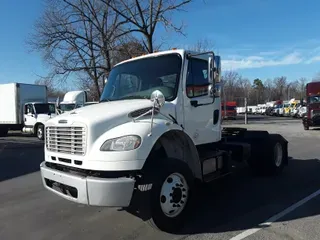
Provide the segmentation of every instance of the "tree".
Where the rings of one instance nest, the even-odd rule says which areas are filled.
[[[264,85],[261,79],[257,78],[258,79],[254,79],[252,88],[254,89],[254,92],[256,96],[256,104],[258,104],[262,102],[263,100]]]
[[[200,39],[194,44],[196,45],[191,46],[189,49],[189,50],[197,52],[204,52],[211,51],[213,50],[213,46],[214,44],[209,39],[203,38],[205,39]]]
[[[94,1],[88,0],[55,0],[53,1],[47,0],[45,10],[41,17],[35,24],[35,30],[28,42],[33,50],[41,52],[45,61],[51,68],[50,78],[54,79],[58,77],[60,81],[64,81],[68,78],[70,74],[74,74],[82,80],[83,74],[90,79],[98,95],[101,96],[101,89],[104,85],[104,77],[110,70],[114,63],[112,57],[116,52],[118,45],[124,43],[119,41],[118,35],[121,31],[121,28],[124,23],[119,20],[119,16],[103,1],[98,0]]]
[[[154,34],[157,27],[160,23],[165,29],[171,30],[183,34],[183,23],[179,26],[173,23],[171,17],[174,12],[182,10],[184,6],[191,2],[191,0],[123,0],[101,0],[115,12],[119,17],[120,21],[126,23],[125,28],[122,28],[122,32],[118,36],[126,35],[129,33],[138,33],[142,34],[143,38],[142,42],[144,46],[149,53],[153,52],[155,48]]]
[[[286,90],[287,82],[287,78],[284,76],[280,76],[282,77],[276,77],[274,80],[275,89],[274,92],[275,90],[275,95],[276,99],[281,100],[279,99],[283,100],[285,97],[285,93],[284,91]]]
[[[305,88],[307,80],[306,78],[302,77],[298,80],[298,86],[299,90],[298,90],[300,94],[300,99],[302,99],[305,95]]]
[[[63,89],[59,89],[61,90],[55,88],[52,81],[51,80],[47,78],[42,78],[44,79],[39,79],[35,81],[35,84],[38,85],[45,85],[47,88],[47,96],[50,98],[56,98],[58,97],[63,98],[64,95],[67,91]]]

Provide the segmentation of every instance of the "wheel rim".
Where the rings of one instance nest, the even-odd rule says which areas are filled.
[[[282,163],[282,157],[283,155],[282,151],[282,147],[280,143],[279,142],[275,145],[274,149],[274,153],[275,157],[274,155],[275,163],[276,167],[280,167]]]
[[[177,173],[171,173],[166,179],[163,183],[162,186],[160,194],[160,202],[161,208],[164,214],[169,217],[175,217],[181,213],[185,207],[188,200],[189,194],[189,188],[186,179],[181,174]]]
[[[43,135],[41,127],[39,127],[37,132],[38,134],[38,138],[42,138],[42,133]]]

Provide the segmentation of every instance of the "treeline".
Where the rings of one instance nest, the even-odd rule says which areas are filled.
[[[223,73],[222,79],[224,86],[224,94],[226,101],[236,101],[238,106],[244,106],[244,100],[246,97],[249,105],[253,105],[262,104],[269,101],[282,100],[289,100],[293,98],[300,99],[305,98],[305,86],[308,81],[307,79],[302,77],[294,81],[288,81],[287,77],[284,76],[276,77],[273,79],[267,79],[263,80],[258,78],[251,81],[248,79],[243,77],[238,73],[234,71],[228,71]]]

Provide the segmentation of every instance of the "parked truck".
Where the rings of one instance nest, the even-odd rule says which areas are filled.
[[[0,136],[6,136],[9,129],[14,130],[20,130],[26,133],[30,133],[35,135],[42,140],[44,139],[44,123],[50,118],[55,116],[56,111],[54,104],[47,103],[47,86],[41,85],[18,83],[9,83],[7,84],[0,84],[0,108],[1,112],[0,117]]]
[[[303,124],[305,130],[309,130],[310,127],[319,126],[320,126],[320,82],[311,82],[306,85],[306,96],[307,100],[306,113],[302,120]]]
[[[226,103],[222,102],[221,104],[221,108],[222,118],[229,119],[233,119],[235,120],[237,116],[237,105],[235,101],[227,101]]]
[[[93,206],[120,207],[148,222],[159,230],[170,232],[175,231],[182,227],[192,210],[197,209],[191,203],[199,197],[196,191],[201,186],[231,173],[248,164],[254,172],[261,174],[280,174],[288,162],[288,142],[280,134],[271,134],[266,131],[250,131],[244,128],[221,128],[221,70],[220,57],[211,52],[195,52],[179,49],[153,53],[123,61],[115,66],[111,71],[99,103],[74,110],[47,121],[45,127],[45,161],[41,163],[40,168],[44,187],[61,197],[77,203]]]
[[[65,94],[62,102],[59,103],[59,109],[61,113],[62,113],[73,110],[80,107],[83,107],[87,101],[87,92],[85,91],[80,90],[76,91],[70,91]]]

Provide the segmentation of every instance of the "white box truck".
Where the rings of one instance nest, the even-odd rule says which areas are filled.
[[[256,172],[266,174],[279,174],[288,163],[288,142],[280,134],[271,134],[266,131],[249,131],[243,128],[221,128],[221,85],[220,78],[221,72],[220,57],[211,52],[192,52],[181,49],[148,54],[119,63],[111,71],[99,103],[74,110],[51,119],[45,123],[45,160],[40,166],[44,187],[61,197],[74,202],[93,206],[122,207],[148,221],[154,226],[164,231],[174,231],[183,226],[190,210],[197,210],[191,206],[192,199],[200,196],[196,194],[198,184],[204,184],[227,175],[247,163]]]
[[[10,83],[6,84],[0,84],[0,136],[6,136],[9,130],[20,130],[26,133],[35,134],[39,139],[43,140],[44,136],[43,132],[44,124],[47,120],[56,115],[55,104],[51,103],[47,103],[47,90],[46,86],[42,85],[19,83]]]

